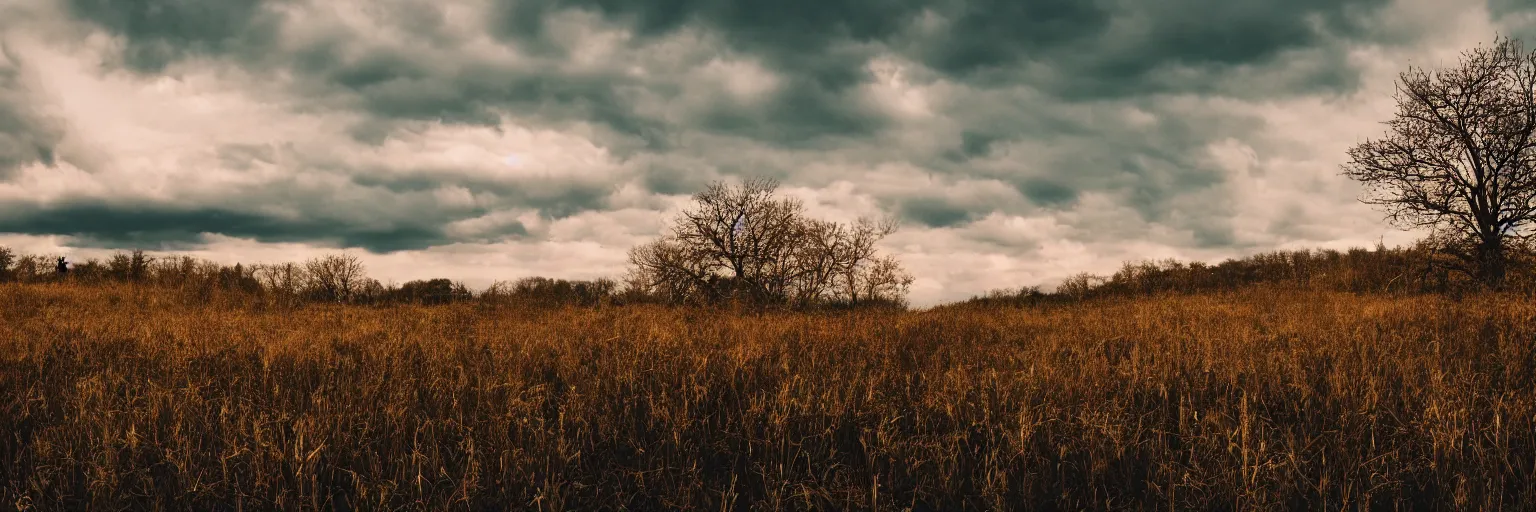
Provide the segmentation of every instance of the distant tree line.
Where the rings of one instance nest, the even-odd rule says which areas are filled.
[[[412,303],[430,305],[476,300],[486,304],[597,306],[634,303],[793,308],[906,307],[906,293],[913,279],[892,257],[879,255],[875,244],[896,229],[896,222],[863,219],[847,224],[808,218],[800,201],[775,196],[776,181],[752,178],[734,186],[717,182],[693,196],[694,204],[681,213],[666,236],[629,251],[630,268],[622,283],[611,279],[570,280],[535,277],[496,283],[476,295],[462,283],[446,279],[416,280],[393,286],[367,276],[362,262],[353,255],[333,254],[297,263],[223,265],[186,256],[152,257],[140,250],[72,263],[65,273],[55,268],[56,255],[20,255],[0,247],[0,281],[31,282],[66,280],[83,283],[125,282],[181,287],[197,293],[234,292],[256,295],[281,303],[324,302],[354,304]]]
[[[55,272],[53,255],[25,255],[0,246],[0,282],[38,283],[64,281],[88,284],[131,283],[179,288],[195,294],[230,293],[282,304],[337,303],[368,305],[401,304],[439,305],[470,301],[491,305],[596,307],[642,303],[677,304],[676,297],[626,286],[612,279],[572,280],[533,277],[497,282],[476,294],[460,282],[442,278],[409,281],[399,285],[385,284],[366,276],[358,258],[340,253],[296,263],[223,265],[186,256],[151,257],[140,251],[117,253],[103,260],[89,259],[72,264],[68,275]],[[1257,285],[1288,289],[1307,289],[1365,293],[1464,293],[1485,287],[1476,274],[1465,272],[1458,255],[1443,253],[1440,242],[1425,240],[1408,247],[1389,248],[1379,244],[1374,249],[1274,251],[1213,263],[1168,260],[1127,263],[1111,275],[1081,273],[1068,277],[1050,292],[1038,286],[995,290],[955,305],[960,306],[1016,306],[1058,304],[1119,297],[1233,291]],[[1510,248],[1504,290],[1536,294],[1536,249],[1519,244]],[[866,304],[888,307],[889,303],[873,302]]]
[[[188,256],[151,256],[140,250],[116,253],[104,259],[91,258],[70,263],[66,273],[59,273],[54,263],[60,256],[22,254],[0,246],[0,282],[27,283],[66,282],[98,285],[120,283],[177,288],[197,295],[234,294],[279,304],[338,303],[363,305],[404,304],[438,305],[475,300],[512,304],[600,306],[620,300],[613,280],[579,281],[533,277],[507,282],[498,282],[477,295],[461,282],[443,278],[414,280],[399,284],[385,284],[366,275],[364,266],[357,257],[345,254],[334,254],[295,263],[225,265]]]
[[[1459,255],[1445,252],[1443,242],[1427,239],[1408,247],[1389,248],[1379,244],[1373,249],[1273,251],[1213,264],[1168,260],[1127,263],[1111,275],[1080,273],[1069,277],[1050,292],[1036,286],[1013,289],[998,289],[966,301],[964,305],[1022,305],[1064,303],[1093,299],[1168,294],[1186,294],[1232,291],[1256,285],[1293,289],[1309,289],[1364,293],[1436,293],[1459,294],[1487,287],[1478,274],[1469,271]],[[1508,262],[1503,287],[1506,291],[1536,293],[1536,250],[1522,244],[1508,246],[1506,256]]]

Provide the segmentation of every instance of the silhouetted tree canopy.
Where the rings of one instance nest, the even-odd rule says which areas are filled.
[[[457,283],[445,278],[437,278],[435,279],[410,281],[400,286],[398,290],[393,291],[392,295],[397,301],[410,302],[432,305],[437,304],[443,304],[470,299],[472,296],[468,289],[461,283]]]
[[[610,279],[584,280],[570,280],[539,277],[526,277],[510,283],[504,282],[495,283],[480,296],[484,301],[494,303],[510,303],[540,306],[599,306],[614,301],[617,290],[617,283]]]
[[[366,278],[363,265],[357,257],[349,255],[330,255],[309,260],[304,265],[305,273],[307,277],[306,290],[320,300],[346,302],[352,300],[353,296],[361,291]]]
[[[808,218],[800,201],[775,196],[777,182],[766,179],[749,179],[734,187],[717,181],[693,196],[694,203],[676,218],[669,233],[659,240],[633,248],[629,255],[631,268],[627,283],[631,289],[674,303],[713,303],[735,301],[761,305],[781,304],[808,305],[878,303],[903,304],[912,279],[892,257],[878,255],[874,244],[897,228],[894,221],[877,222],[865,220],[849,225]]]
[[[1362,143],[1352,148],[1343,174],[1362,182],[1368,190],[1362,201],[1382,207],[1391,222],[1406,228],[1431,228],[1443,250],[1458,257],[1461,268],[1489,286],[1501,287],[1506,279],[1508,245],[1529,236],[1528,228],[1536,214],[1536,92],[1536,53],[1526,52],[1518,40],[1504,38],[1465,52],[1457,66],[1432,72],[1414,66],[1400,75],[1396,98],[1398,110],[1383,138]]]

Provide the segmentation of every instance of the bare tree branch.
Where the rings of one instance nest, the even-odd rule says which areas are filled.
[[[802,306],[833,303],[855,304],[867,298],[902,305],[911,279],[893,258],[877,258],[877,242],[897,229],[893,219],[879,221],[861,220],[852,225],[809,219],[800,201],[774,196],[778,183],[767,179],[749,179],[736,186],[715,182],[694,196],[694,204],[677,216],[670,232],[660,240],[631,249],[629,256],[631,267],[627,281],[631,289],[676,302],[691,303],[741,300],[762,304],[792,304]]]
[[[1492,287],[1504,284],[1507,246],[1512,238],[1527,238],[1529,225],[1536,216],[1536,127],[1536,53],[1527,53],[1520,41],[1501,37],[1491,46],[1466,51],[1457,67],[1431,72],[1413,67],[1400,75],[1397,90],[1398,111],[1383,138],[1362,143],[1349,150],[1350,161],[1343,166],[1343,174],[1366,185],[1362,202],[1382,207],[1388,220],[1403,228],[1435,228],[1438,241],[1468,244],[1471,249],[1446,251],[1466,255],[1470,272]]]

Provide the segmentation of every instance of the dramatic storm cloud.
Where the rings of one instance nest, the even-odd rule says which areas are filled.
[[[338,250],[354,251],[383,280],[446,276],[476,284],[531,275],[588,278],[622,273],[626,248],[654,237],[687,196],[713,180],[767,175],[824,219],[897,214],[905,223],[885,244],[917,276],[912,299],[921,306],[1003,287],[1054,283],[1075,272],[1110,272],[1126,259],[1219,259],[1278,248],[1337,247],[1410,241],[1355,200],[1360,189],[1337,174],[1347,147],[1379,132],[1392,111],[1392,81],[1407,65],[1447,65],[1463,50],[1498,35],[1536,36],[1536,3],[1511,0],[1168,0],[468,0],[21,0],[0,5],[0,242],[25,250],[91,255],[124,248],[183,251],[223,261],[293,260]]]

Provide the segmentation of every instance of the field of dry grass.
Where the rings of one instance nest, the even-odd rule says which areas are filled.
[[[1378,296],[1256,288],[1239,292],[1118,299],[1034,308],[957,308],[932,311],[746,315],[637,306],[584,309],[489,308],[479,305],[269,307],[234,296],[191,296],[164,289],[126,285],[0,284],[0,507],[27,509],[356,509],[705,510],[1336,509],[1340,508],[1531,509],[1536,497],[1536,304],[1524,296]]]

